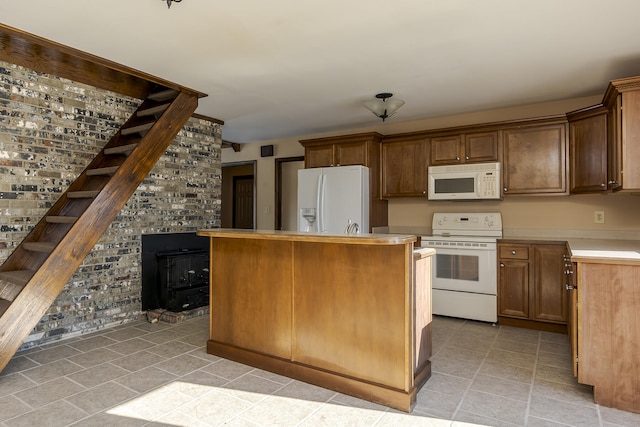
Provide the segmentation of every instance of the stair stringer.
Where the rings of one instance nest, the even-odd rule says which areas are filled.
[[[66,233],[34,273],[0,318],[0,373],[76,271],[137,188],[153,167],[197,108],[198,99],[196,94],[184,91],[179,93],[131,152],[111,178]],[[21,250],[24,241],[15,251]],[[80,177],[87,177],[84,172]],[[69,188],[75,187],[73,182]],[[10,261],[11,255],[5,263]]]

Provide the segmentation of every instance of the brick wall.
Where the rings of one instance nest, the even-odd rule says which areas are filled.
[[[190,119],[106,232],[25,342],[24,347],[68,337],[137,319],[141,316],[141,235],[170,232],[187,232],[220,226],[221,164],[221,126],[208,120]],[[38,221],[135,110],[142,101],[0,61],[0,264],[4,261]]]

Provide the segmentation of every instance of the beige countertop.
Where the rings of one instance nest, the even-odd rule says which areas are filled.
[[[546,242],[567,242],[570,250],[571,258],[573,262],[623,263],[625,264],[640,265],[640,240],[615,239],[601,238],[589,238],[567,237],[563,236],[559,233],[555,238],[547,235],[539,236],[519,236],[511,235],[503,238],[502,241],[531,241],[543,243]]]
[[[197,235],[208,237],[218,237],[248,239],[273,240],[301,241],[310,242],[353,244],[376,245],[393,245],[411,243],[417,240],[416,235],[392,234],[371,234],[367,233],[357,234],[342,234],[312,233],[288,231],[268,230],[222,229],[204,229],[197,231]]]

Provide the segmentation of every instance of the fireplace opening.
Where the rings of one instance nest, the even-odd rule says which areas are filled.
[[[194,233],[172,233],[168,234],[142,235],[142,309],[146,311],[160,309],[175,312],[181,312],[209,305],[209,238],[198,236]]]

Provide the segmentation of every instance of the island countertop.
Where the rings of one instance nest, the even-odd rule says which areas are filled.
[[[381,245],[393,245],[411,243],[417,241],[417,237],[413,235],[387,234],[370,234],[368,233],[346,234],[311,233],[305,232],[266,230],[230,229],[220,228],[222,229],[205,229],[196,231],[198,236],[213,237],[238,238],[244,239],[279,240],[309,242],[352,244]]]

